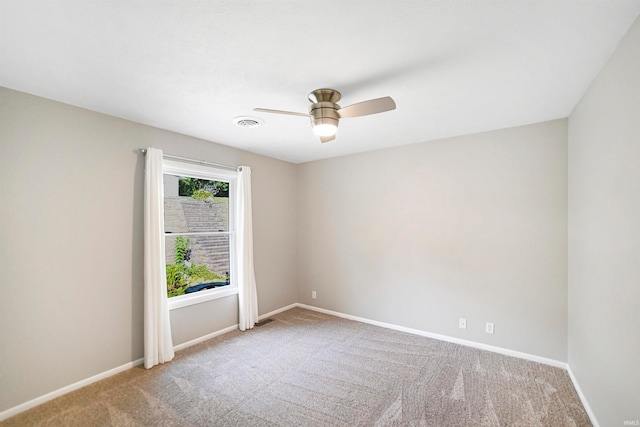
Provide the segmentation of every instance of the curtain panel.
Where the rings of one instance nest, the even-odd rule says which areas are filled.
[[[253,259],[253,240],[252,217],[251,186],[251,167],[243,166],[239,168],[237,184],[238,186],[238,193],[236,210],[237,220],[237,245],[239,320],[239,329],[243,331],[247,329],[252,329],[258,320],[258,314],[257,293]]]
[[[147,148],[145,163],[144,220],[144,367],[148,369],[160,363],[164,363],[173,359],[174,355],[168,306],[165,264],[164,213],[163,166],[163,153],[161,149]]]

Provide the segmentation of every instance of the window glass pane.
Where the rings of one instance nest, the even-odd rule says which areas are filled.
[[[225,182],[210,180],[177,176],[164,174],[164,183],[165,232],[171,233],[229,231],[229,184]]]
[[[167,235],[165,239],[167,285],[169,297],[181,295],[208,289],[229,285],[229,273],[230,269],[229,254],[229,235],[203,236],[175,236]]]

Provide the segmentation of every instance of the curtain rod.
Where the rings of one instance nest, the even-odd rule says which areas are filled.
[[[201,164],[234,170],[238,170],[241,169],[241,166],[234,166],[215,163],[205,161],[201,160],[193,159],[177,156],[166,154],[163,153],[163,157],[171,159],[186,161]],[[142,148],[139,150],[145,155],[148,149]]]

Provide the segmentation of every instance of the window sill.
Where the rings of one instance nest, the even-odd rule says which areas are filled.
[[[238,294],[238,287],[231,287],[233,288],[221,289],[214,289],[198,292],[191,295],[184,295],[173,297],[168,300],[168,309],[171,310],[177,309],[205,302],[230,296]]]

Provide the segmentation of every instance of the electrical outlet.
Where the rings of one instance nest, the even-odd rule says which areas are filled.
[[[459,318],[459,328],[462,329],[466,329],[466,319],[464,318]]]
[[[312,299],[316,299],[317,293],[316,295],[316,291],[312,291],[311,293],[311,297]]]
[[[494,323],[488,322],[486,324],[486,333],[493,334],[494,332]]]

